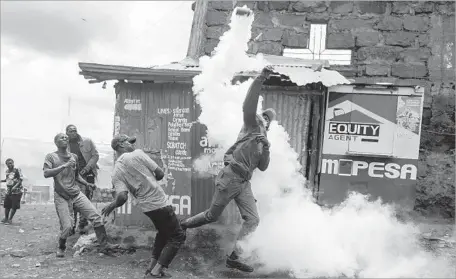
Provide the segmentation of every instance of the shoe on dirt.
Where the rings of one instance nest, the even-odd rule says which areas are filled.
[[[249,265],[246,264],[241,261],[240,260],[239,258],[235,259],[231,258],[233,257],[228,257],[226,261],[226,266],[229,268],[236,269],[243,272],[249,272],[249,273],[254,271],[254,268]]]

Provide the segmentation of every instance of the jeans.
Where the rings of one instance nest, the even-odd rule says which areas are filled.
[[[186,236],[182,229],[172,206],[167,206],[162,208],[143,213],[150,218],[158,232],[157,232],[152,252],[152,257],[157,260],[159,264],[167,268],[176,255],[180,247],[185,241]]]
[[[77,210],[87,219],[93,223],[93,227],[103,226],[103,220],[101,215],[97,211],[93,204],[89,201],[87,197],[80,192],[76,197],[66,200],[56,192],[54,194],[54,201],[56,209],[57,214],[60,222],[60,238],[65,239],[69,236],[74,223],[73,216],[73,208]]]
[[[93,196],[93,190],[79,183],[80,184],[78,184],[82,193],[91,201]],[[83,175],[81,175],[86,182],[94,184],[95,180],[95,175],[91,171]],[[88,220],[79,214],[79,228],[82,229],[86,226],[88,225]],[[75,228],[77,223],[78,217],[78,213],[79,213],[75,207],[74,210],[74,223],[73,227]]]
[[[244,221],[238,235],[237,240],[241,240],[256,229],[260,221],[255,199],[252,191],[250,182],[235,174],[230,166],[227,166],[220,171],[215,181],[216,187],[211,204],[208,210],[205,211],[205,217],[208,222],[214,222],[217,220],[231,200],[234,200],[239,209],[241,216]],[[236,243],[234,251],[240,253],[240,248]]]

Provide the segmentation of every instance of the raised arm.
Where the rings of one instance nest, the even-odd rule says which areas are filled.
[[[248,127],[256,126],[256,117],[259,98],[261,87],[266,79],[268,78],[271,72],[271,67],[268,66],[263,69],[260,75],[255,78],[248,91],[245,99],[243,105],[243,113],[244,125]]]

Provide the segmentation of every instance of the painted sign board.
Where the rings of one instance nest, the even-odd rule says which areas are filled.
[[[192,168],[192,151],[191,144],[194,115],[193,94],[189,85],[176,84],[172,86],[161,84],[143,84],[119,83],[116,88],[117,97],[114,124],[114,133],[123,133],[137,137],[136,147],[143,150],[158,163],[165,173],[164,178],[159,183],[167,195],[168,204],[172,205],[178,218],[192,216],[191,186]],[[134,198],[130,195],[127,203],[116,209],[116,223],[120,225],[151,225],[151,221],[139,209]]]
[[[350,191],[360,192],[369,195],[373,198],[380,198],[386,202],[396,203],[412,207],[414,202],[420,139],[420,134],[423,100],[423,90],[410,87],[387,87],[378,86],[373,88],[365,87],[356,91],[356,85],[330,87],[327,98],[324,127],[322,155],[320,163],[320,183],[318,197],[319,203],[332,205],[342,202]]]

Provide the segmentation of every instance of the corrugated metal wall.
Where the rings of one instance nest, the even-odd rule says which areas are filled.
[[[301,173],[313,181],[314,177],[309,177],[309,174],[315,175],[316,164],[310,164],[309,158],[314,158],[319,152],[318,136],[320,108],[320,101],[323,96],[321,92],[313,90],[296,89],[294,90],[287,90],[277,87],[265,87],[262,95],[264,99],[263,104],[263,108],[267,108],[271,107],[276,110],[278,122],[283,126],[290,136],[290,144],[298,154],[300,162],[302,166]]]
[[[137,136],[137,147],[144,149],[153,156],[161,155],[164,165],[165,173],[164,186],[166,193],[171,196],[169,202],[175,206],[177,214],[183,216],[194,215],[207,209],[210,204],[214,190],[214,175],[200,176],[191,168],[192,162],[206,152],[202,139],[206,134],[206,127],[195,122],[200,113],[200,107],[195,104],[190,84],[164,83],[157,84],[127,83],[118,83],[116,87],[117,100],[114,127],[114,132],[124,133]],[[307,162],[314,161],[319,148],[318,135],[319,118],[312,117],[321,113],[318,109],[320,105],[321,92],[301,89],[291,90],[285,90],[280,87],[265,87],[263,91],[263,107],[271,107],[276,110],[279,122],[283,125],[290,136],[290,143],[298,153],[304,175],[316,173],[316,164]],[[133,225],[148,226],[152,223],[135,207],[129,203],[118,209],[117,223],[123,225]],[[233,201],[227,208],[221,218],[221,222],[240,222],[240,214]],[[185,113],[176,113],[175,108],[185,109]],[[184,132],[179,124],[185,124]],[[179,150],[180,155],[176,154]]]
[[[152,158],[161,157],[165,176],[161,183],[168,197],[168,202],[175,207],[178,214],[182,216],[192,216],[191,201],[191,180],[192,148],[190,144],[192,140],[192,124],[194,117],[193,97],[190,84],[161,83],[157,84],[137,83],[119,83],[116,87],[117,100],[115,117],[120,121],[118,132],[136,136],[137,140],[136,146],[146,151]],[[151,225],[150,220],[141,213],[136,207],[127,204],[118,209],[118,214],[124,216],[118,221],[124,225]]]

